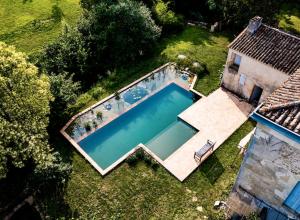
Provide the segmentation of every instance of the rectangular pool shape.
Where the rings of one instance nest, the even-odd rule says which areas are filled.
[[[172,83],[159,91],[106,125],[85,138],[78,143],[85,152],[104,170],[124,155],[141,143],[143,144],[162,160],[164,160],[195,134],[197,133],[197,130],[180,120],[177,116],[183,111],[193,104],[194,94],[182,88],[174,83]]]

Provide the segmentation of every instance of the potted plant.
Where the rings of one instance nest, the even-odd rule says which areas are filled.
[[[97,119],[101,120],[102,122],[103,117],[103,113],[100,111],[99,110],[96,114]]]
[[[86,122],[84,125],[85,128],[87,132],[91,130],[91,126],[90,122]]]
[[[117,101],[121,99],[119,92],[115,92],[115,98]]]
[[[93,125],[95,129],[96,128],[98,124],[97,123],[96,121],[93,121]]]

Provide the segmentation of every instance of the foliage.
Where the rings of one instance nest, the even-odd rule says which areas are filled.
[[[53,156],[53,161],[45,166],[37,166],[29,182],[31,184],[31,188],[39,189],[42,193],[48,194],[50,190],[54,191],[59,190],[63,187],[64,187],[67,181],[72,170],[72,166],[68,163],[63,162],[61,157],[60,156],[56,151],[52,156]]]
[[[0,176],[4,177],[9,169],[8,164],[19,168],[23,167],[32,161],[36,166],[45,167],[51,162],[51,150],[47,142],[47,133],[46,129],[48,125],[48,115],[50,111],[49,102],[52,99],[50,91],[50,86],[48,78],[44,75],[39,76],[37,68],[31,64],[27,62],[26,57],[23,53],[16,52],[14,47],[8,46],[4,43],[0,43],[0,122]]]
[[[127,64],[132,62],[142,55],[145,54],[153,48],[153,46],[160,35],[160,29],[155,24],[151,17],[150,12],[145,6],[138,2],[127,0],[122,0],[117,3],[112,4],[110,1],[101,1],[101,3],[95,5],[91,10],[84,14],[83,18],[79,21],[79,30],[89,47],[91,54],[89,58],[95,66],[95,71],[99,69],[107,69],[122,64]]]
[[[56,4],[52,6],[52,15],[51,17],[56,21],[61,21],[63,17],[63,12],[60,7]]]
[[[207,0],[203,1],[185,0],[176,0],[175,7],[177,12],[183,13],[189,20],[196,15],[201,18],[207,22],[213,23],[217,21],[222,21],[223,23],[231,28],[238,29],[238,30],[244,27],[248,24],[250,18],[258,15],[264,18],[264,21],[270,24],[275,24],[276,20],[274,15],[279,11],[281,3],[285,1],[281,0],[263,0],[258,2],[253,0]]]
[[[90,10],[96,5],[102,2],[105,2],[109,4],[114,4],[118,2],[118,0],[80,0],[80,5],[85,9]]]
[[[186,68],[193,73],[198,74],[196,75],[201,75],[208,74],[208,72],[207,65],[203,62],[198,61],[194,61],[188,57],[187,57],[183,59],[179,59],[179,57],[176,62],[180,69],[185,70]]]
[[[100,111],[99,110],[96,114],[97,119],[98,119],[102,120],[103,118],[103,113]]]
[[[146,165],[153,168],[153,170],[157,170],[159,166],[159,163],[143,149],[141,148],[139,148],[132,154],[127,158],[126,157],[126,161],[130,166],[134,166],[137,165],[138,161],[144,161]]]
[[[296,3],[284,3],[281,7],[280,11],[277,16],[277,20],[279,21],[278,27],[286,31],[292,32],[292,33],[300,35],[300,5]]]
[[[162,25],[163,29],[164,32],[168,33],[172,32],[176,32],[182,30],[184,25],[184,20],[182,16],[178,15],[175,14],[169,7],[170,2],[165,3],[164,1],[160,0],[158,0],[154,6],[154,14],[159,24]]]
[[[121,99],[119,92],[115,92],[114,97],[115,95],[115,98],[117,101]]]
[[[95,79],[93,78],[89,78],[89,73],[87,70],[87,63],[89,51],[86,47],[81,35],[77,30],[66,25],[63,32],[58,39],[54,42],[47,45],[41,55],[39,61],[39,65],[49,73],[58,74],[65,71],[70,73],[74,73],[74,79],[78,81],[79,80],[84,82],[88,79]]]
[[[95,219],[112,219],[116,218],[123,219],[205,219],[204,216],[210,216],[210,219],[221,220],[225,219],[223,211],[216,210],[212,207],[216,200],[225,200],[231,190],[240,166],[242,159],[239,155],[239,149],[236,147],[241,139],[253,129],[253,123],[247,122],[238,130],[212,155],[185,181],[181,183],[170,174],[166,169],[161,166],[155,171],[143,162],[138,161],[135,166],[130,166],[126,163],[123,163],[103,178],[81,155],[71,148],[67,148],[73,151],[73,170],[66,190],[65,201],[70,208],[63,208],[50,198],[46,203],[49,211],[48,214],[51,218],[55,219],[60,216],[65,216],[68,209],[70,209],[71,216],[68,218]],[[219,166],[223,167],[223,172],[216,177],[213,185],[210,181],[211,176],[215,176],[215,163]],[[203,212],[196,211],[198,206],[203,206]],[[197,197],[197,201],[193,201],[193,197]]]
[[[72,25],[76,24],[76,22],[80,15],[82,10],[79,4],[79,0],[58,1],[50,0],[15,1],[7,0],[0,0],[0,41],[3,41],[11,45],[15,45],[18,51],[22,51],[31,55],[39,52],[45,44],[55,41],[61,32],[61,30],[65,23]],[[55,5],[59,8],[62,13],[61,21],[53,19],[53,9]]]
[[[65,114],[68,107],[69,106],[75,103],[80,88],[80,84],[77,82],[73,82],[72,78],[72,74],[70,77],[66,72],[64,72],[58,75],[51,75],[49,76],[50,82],[50,89],[52,94],[54,98],[50,103],[50,108],[51,112],[50,117],[50,125],[55,129],[62,125]]]
[[[89,122],[85,122],[84,126],[86,130],[86,131],[90,131],[91,129],[91,123]]]

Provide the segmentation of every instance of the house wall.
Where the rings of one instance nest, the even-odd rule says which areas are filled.
[[[240,191],[240,186],[272,207],[289,216],[292,216],[297,219],[289,209],[283,206],[283,203],[298,181],[300,181],[300,145],[292,140],[263,125],[258,124],[255,133],[252,138],[250,145],[242,165],[234,188],[236,192]],[[243,203],[243,196],[241,191],[238,199],[241,199],[241,203]],[[249,205],[252,202],[248,202]]]
[[[231,49],[229,49],[227,60],[223,75],[222,81],[222,85],[226,88],[244,98],[248,100],[252,93],[253,88],[256,85],[262,88],[263,92],[259,102],[261,102],[268,96],[285,81],[290,77],[288,75],[273,68],[272,67],[258,61],[236,51]],[[239,69],[237,73],[229,73],[228,67],[231,60],[232,62],[233,53],[237,54],[241,56],[241,63]],[[244,85],[239,84],[241,74],[246,75],[246,80]]]

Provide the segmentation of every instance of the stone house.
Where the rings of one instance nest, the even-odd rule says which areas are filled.
[[[260,103],[264,100],[277,88],[288,79],[290,75],[296,71],[300,66],[300,38],[266,25],[262,23],[262,18],[256,16],[250,20],[249,25],[230,43],[228,55],[222,79],[222,86],[243,98],[254,104]]]
[[[300,68],[285,82],[268,97],[266,99],[264,103],[257,107],[251,116],[257,123],[255,132],[251,140],[234,186],[228,200],[228,206],[231,213],[236,213],[240,215],[246,215],[255,210],[260,212],[263,219],[273,220],[296,219],[300,219]]]

